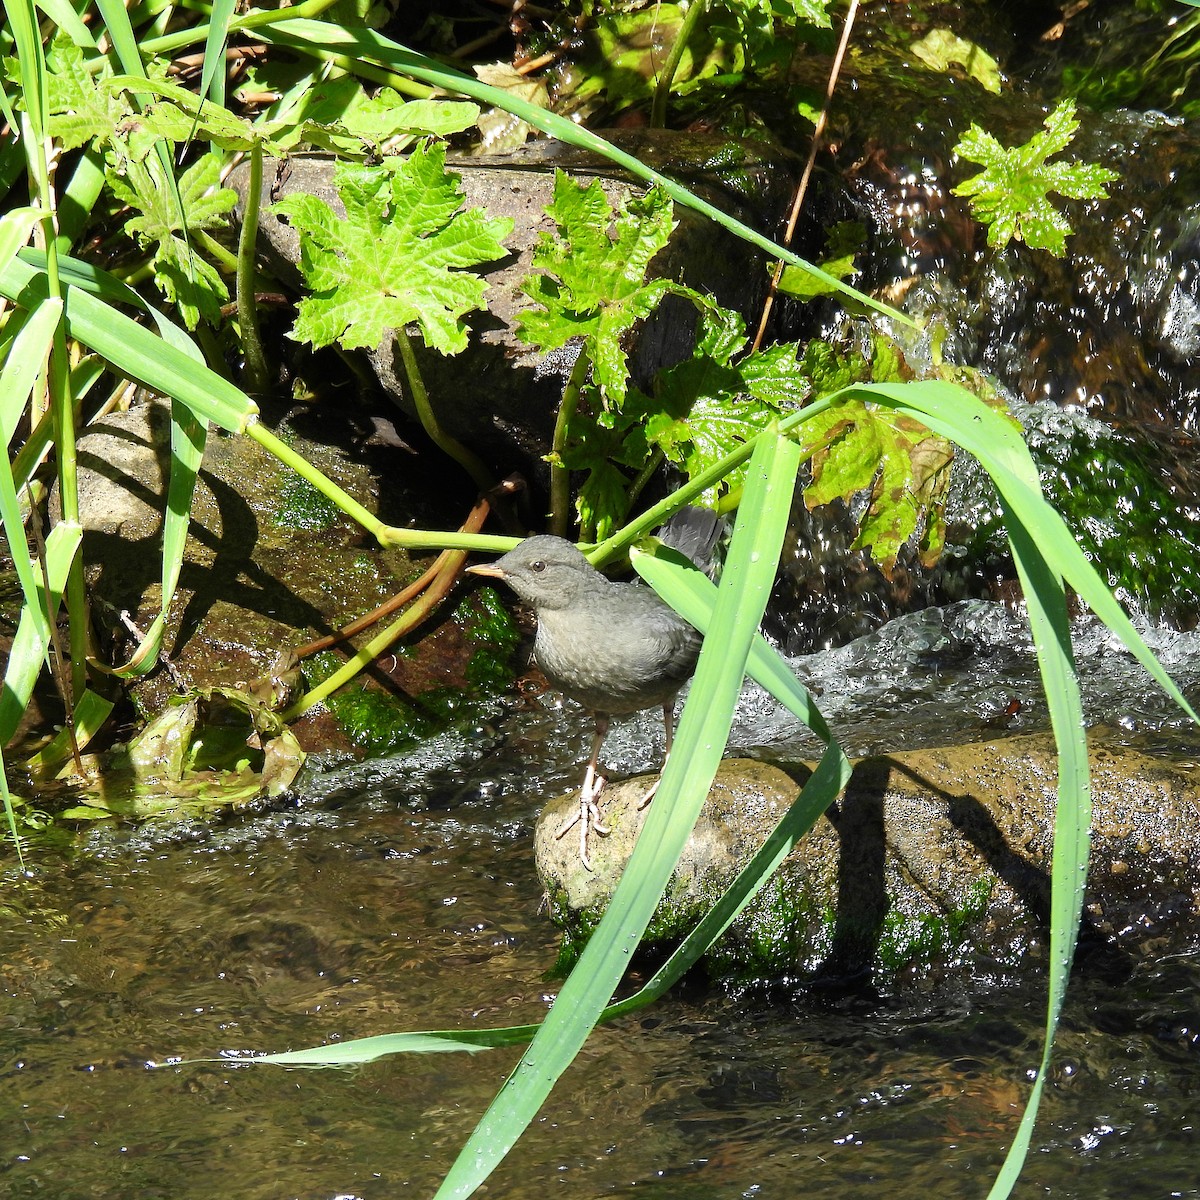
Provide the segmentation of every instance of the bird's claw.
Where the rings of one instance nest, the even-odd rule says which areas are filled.
[[[593,829],[598,835],[607,836],[612,830],[602,821],[598,804],[598,800],[606,782],[605,778],[595,773],[590,768],[581,789],[577,811],[560,827],[556,834],[556,838],[562,838],[578,823],[580,827],[579,841],[581,862],[587,871],[593,870],[587,847],[588,831]]]

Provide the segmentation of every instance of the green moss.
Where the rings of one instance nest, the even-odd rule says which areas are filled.
[[[516,625],[492,589],[485,588],[463,598],[452,612],[450,619],[460,624],[474,648],[466,669],[467,686],[433,688],[413,698],[387,693],[359,679],[341,688],[327,702],[348,737],[370,757],[396,752],[470,717],[487,698],[508,687],[513,680],[512,655],[520,639]],[[341,664],[341,659],[330,651],[313,657],[304,666],[309,687],[331,675]],[[401,657],[413,655],[413,647],[399,646],[394,652]]]
[[[275,523],[281,527],[314,531],[319,531],[330,527],[338,520],[340,509],[310,483],[297,475],[289,474],[280,494],[279,504],[274,517]]]
[[[993,890],[989,879],[979,879],[970,889],[959,906],[942,913],[905,914],[893,908],[884,923],[877,950],[877,962],[885,973],[892,974],[914,964],[931,963],[950,954],[961,945],[968,927],[983,918]]]
[[[511,684],[514,677],[512,659],[520,640],[520,632],[510,612],[501,601],[496,589],[485,587],[476,590],[459,608],[465,613],[470,605],[466,628],[469,639],[476,647],[466,668],[466,677],[473,687],[492,693],[505,689]]]

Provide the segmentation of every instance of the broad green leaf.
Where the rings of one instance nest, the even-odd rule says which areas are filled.
[[[470,129],[477,121],[480,109],[472,103],[446,99],[428,99],[404,100],[394,89],[382,88],[371,98],[365,98],[347,117],[345,121],[347,131],[372,142],[385,142],[400,135],[444,137]]]
[[[577,495],[576,508],[581,529],[598,539],[606,538],[612,533],[619,515],[624,513],[628,505],[628,480],[617,468],[607,461],[599,460],[589,469],[588,474]]]
[[[463,200],[456,176],[446,173],[442,145],[420,145],[401,163],[373,169],[339,164],[333,177],[347,214],[340,220],[324,202],[312,196],[288,196],[275,206],[298,231],[301,243],[301,269],[312,293],[301,301],[293,337],[320,347],[337,341],[347,348],[379,345],[388,331],[416,322],[427,345],[448,354],[458,353],[468,344],[464,315],[482,306],[486,283],[470,269],[506,255],[502,241],[512,230],[510,219],[488,217],[477,209],[460,212]]]
[[[219,186],[220,163],[212,154],[199,158],[178,180],[178,193],[184,207],[178,207],[171,189],[167,188],[156,158],[141,162],[110,155],[109,184],[115,194],[137,211],[126,223],[126,231],[152,252],[155,276],[166,297],[176,303],[187,327],[194,328],[202,316],[212,326],[220,323],[220,304],[228,299],[228,290],[215,268],[197,255],[187,239],[186,233],[219,225],[236,203],[236,192]]]
[[[659,373],[653,402],[646,402],[651,411],[646,424],[646,438],[671,460],[682,465],[693,480],[765,428],[775,416],[804,402],[811,389],[803,364],[797,360],[794,346],[783,344],[736,359],[747,338],[740,318],[716,307],[703,313],[700,338],[693,358]],[[741,487],[746,471],[739,467],[701,498],[711,505],[719,493]]]
[[[132,27],[130,16],[121,0],[94,0],[103,19],[107,36],[124,71],[135,76],[148,77],[147,69],[142,59],[137,37]],[[152,139],[149,143],[158,165],[158,175],[178,214],[185,239],[189,218],[173,168],[170,144],[160,139]],[[135,93],[132,98],[135,107],[140,108],[144,102],[143,94]],[[193,260],[190,255],[184,258],[183,263],[190,278]],[[155,71],[165,70],[166,63],[154,61]],[[188,290],[195,290],[195,282],[190,280]]]
[[[583,186],[557,170],[553,199],[546,212],[557,226],[557,235],[542,234],[531,265],[545,274],[532,276],[523,289],[536,305],[517,316],[518,337],[546,352],[578,336],[586,339],[584,352],[593,364],[594,377],[606,401],[619,407],[625,397],[628,379],[627,357],[623,341],[634,324],[648,316],[675,285],[664,279],[645,281],[648,265],[669,240],[674,225],[672,200],[660,189],[654,187],[643,196],[621,199],[614,213],[598,178]]]
[[[976,44],[960,37],[949,29],[936,27],[910,46],[910,51],[922,62],[932,70],[941,73],[947,73],[952,64],[961,66],[967,75],[992,94],[1000,94],[1002,81],[999,65],[996,60]]]
[[[829,28],[832,22],[827,10],[830,6],[831,0],[770,0],[771,9],[778,15],[785,15],[794,20],[819,28]]]
[[[103,86],[102,80],[111,72],[106,63],[97,74],[90,73],[84,63],[82,49],[65,33],[59,32],[53,41],[48,59],[49,132],[60,144],[64,151],[75,149],[95,139],[108,140],[129,116],[128,104]]]
[[[938,515],[948,489],[953,452],[950,443],[910,416],[856,401],[843,402],[806,426],[810,443],[818,446],[812,457],[812,479],[803,492],[809,508],[866,493],[870,503],[860,522],[855,547],[868,547],[885,572],[890,572],[901,549],[918,529],[925,529],[922,559],[931,566],[941,552],[944,526]]]
[[[984,164],[985,170],[953,189],[955,194],[969,197],[973,214],[988,227],[988,245],[1002,249],[1014,237],[1035,249],[1044,249],[1059,257],[1065,252],[1065,239],[1071,232],[1070,224],[1047,197],[1052,192],[1075,199],[1108,198],[1104,185],[1118,178],[1117,172],[1096,164],[1066,162],[1047,163],[1048,158],[1066,149],[1078,128],[1073,100],[1063,100],[1045,120],[1043,129],[1022,145],[1006,149],[992,136],[974,123],[955,148],[956,156]]]

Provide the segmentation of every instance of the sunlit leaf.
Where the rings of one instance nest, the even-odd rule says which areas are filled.
[[[619,406],[624,399],[628,378],[627,356],[623,340],[633,326],[656,308],[672,284],[662,279],[645,280],[650,261],[666,246],[673,228],[673,204],[663,191],[653,188],[643,196],[622,199],[613,213],[599,179],[579,185],[562,171],[556,171],[553,199],[546,212],[557,226],[557,235],[543,234],[533,256],[533,267],[544,273],[532,276],[522,288],[536,306],[521,313],[517,322],[518,337],[546,352],[576,337],[585,338],[585,348],[605,400]]]
[[[1049,192],[1076,199],[1107,198],[1104,185],[1118,178],[1116,171],[1094,164],[1065,161],[1051,163],[1046,160],[1066,149],[1078,128],[1074,102],[1066,98],[1045,118],[1044,129],[1020,146],[1006,148],[975,123],[954,149],[957,156],[984,164],[985,170],[953,189],[955,194],[969,197],[973,214],[988,227],[988,245],[1001,249],[1014,238],[1060,257],[1065,251],[1065,239],[1071,232],[1070,224],[1049,199]]]
[[[300,233],[302,271],[311,293],[301,301],[293,337],[320,347],[338,341],[347,348],[379,345],[386,330],[416,322],[427,345],[446,353],[459,353],[468,344],[464,315],[481,307],[487,284],[470,269],[506,255],[502,240],[513,228],[508,218],[490,218],[476,209],[461,212],[463,201],[457,177],[444,172],[444,147],[434,144],[419,147],[400,163],[377,169],[339,164],[333,178],[347,214],[341,219],[321,199],[306,195],[287,196],[275,206]]]

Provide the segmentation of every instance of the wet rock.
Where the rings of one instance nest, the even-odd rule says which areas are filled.
[[[708,958],[714,972],[737,979],[800,977],[820,984],[872,975],[879,984],[930,987],[952,970],[991,976],[1046,957],[1057,770],[1053,742],[1042,735],[965,746],[876,757],[859,762],[848,791],[792,852],[779,872]],[[1186,942],[1196,934],[1200,846],[1195,833],[1200,800],[1200,773],[1094,741],[1092,747],[1093,849],[1078,962],[1120,974],[1135,960]],[[679,940],[739,871],[797,794],[797,784],[777,768],[744,760],[725,761],[650,930],[649,941],[667,946]],[[537,861],[554,917],[574,937],[586,936],[602,914],[645,817],[636,807],[653,777],[644,777],[613,786],[605,792],[604,817],[614,832],[591,843],[594,873],[579,865],[577,838],[555,836],[576,802],[572,793],[550,804],[537,825]]]
[[[385,601],[425,568],[397,550],[380,551],[350,519],[250,438],[229,436],[211,430],[194,498],[188,544],[163,646],[173,673],[161,669],[129,686],[140,715],[149,719],[183,689],[302,687],[300,678],[276,675],[279,652],[335,630]],[[77,445],[85,559],[96,619],[111,662],[126,661],[135,647],[134,627],[145,631],[161,607],[161,519],[169,472],[169,405],[152,399],[92,424]],[[490,657],[506,653],[504,611],[485,594],[472,593],[452,619],[442,618],[427,635],[372,667],[368,680],[350,685],[329,702],[338,719],[313,713],[299,728],[307,748],[382,752],[440,728],[465,695],[498,680]],[[378,511],[380,486],[368,466],[346,450],[304,439],[292,427],[286,435],[295,448],[369,510]],[[310,685],[342,662],[332,653],[327,660],[307,663]]]
[[[506,241],[513,254],[485,271],[487,311],[471,316],[474,333],[467,351],[450,359],[425,348],[417,336],[413,343],[434,410],[447,432],[472,447],[502,474],[519,467],[536,479],[546,470],[541,458],[550,448],[555,417],[575,355],[569,348],[545,357],[515,337],[515,317],[529,302],[520,289],[541,234],[554,230],[544,211],[553,194],[555,169],[567,171],[581,184],[599,178],[611,203],[644,193],[645,188],[602,159],[557,143],[535,142],[510,155],[465,157],[449,161],[450,169],[461,176],[465,203],[514,220],[514,231]],[[612,131],[611,139],[650,165],[667,172],[709,200],[751,224],[774,230],[790,195],[794,159],[758,143],[738,142],[722,136],[658,131]],[[759,254],[706,219],[677,207],[677,229],[668,247],[653,262],[652,273],[682,280],[725,305],[749,313],[758,307],[768,280]],[[329,157],[311,154],[264,162],[259,246],[281,279],[298,289],[299,237],[269,207],[278,199],[297,192],[318,196],[340,214],[344,211],[333,185],[333,162]],[[695,319],[691,306],[671,296],[640,333],[631,360],[635,379],[646,385],[655,371],[692,354]],[[415,414],[390,337],[367,356],[383,390],[410,415]],[[228,182],[245,204],[248,165],[233,171]]]

